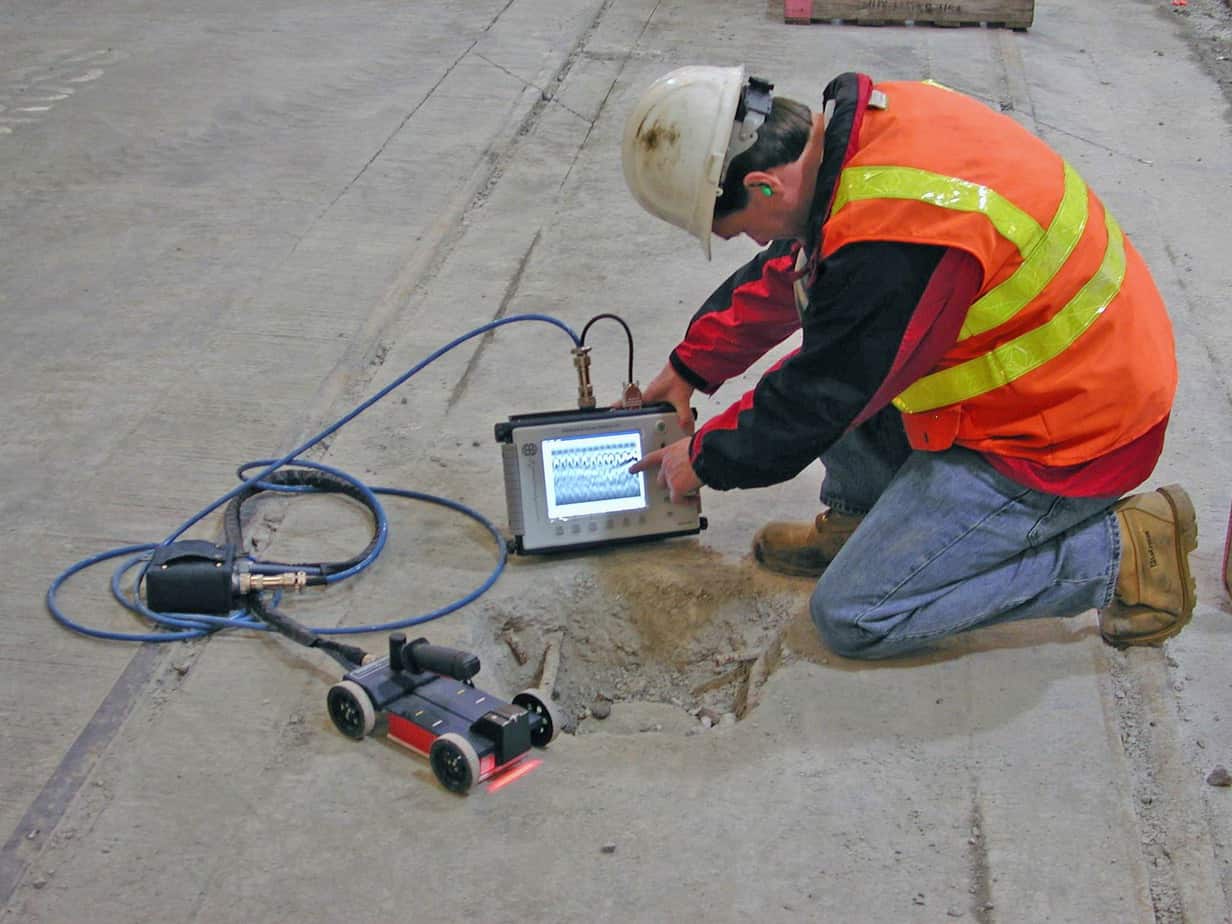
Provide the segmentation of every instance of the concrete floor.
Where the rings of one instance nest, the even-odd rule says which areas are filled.
[[[1031,31],[785,25],[774,0],[544,0],[183,2],[12,0],[0,12],[0,421],[0,557],[10,565],[0,596],[0,903],[6,920],[35,922],[440,920],[657,921],[661,920],[1223,922],[1232,908],[1232,790],[1206,785],[1206,772],[1231,762],[1232,608],[1218,578],[1232,479],[1232,334],[1228,325],[1232,52],[1228,10],[1217,0],[1193,0],[1178,14],[1166,0],[1039,1]],[[532,678],[543,638],[564,632],[561,674],[574,718],[623,656],[612,717],[579,719],[530,774],[498,792],[455,797],[436,785],[423,762],[377,737],[357,744],[336,733],[323,710],[333,662],[262,635],[147,647],[86,639],[53,624],[42,602],[53,576],[76,559],[125,543],[155,542],[232,485],[236,464],[286,451],[453,337],[498,316],[545,311],[579,329],[596,312],[618,312],[634,326],[639,379],[654,375],[696,304],[749,250],[719,243],[711,266],[688,237],[645,216],[626,193],[618,162],[623,117],[648,81],[683,62],[745,63],[807,101],[839,70],[936,80],[1001,106],[1060,149],[1104,197],[1152,267],[1175,321],[1183,374],[1166,453],[1152,483],[1184,482],[1200,510],[1195,623],[1164,649],[1116,653],[1100,643],[1093,614],[976,632],[920,659],[871,666],[841,661],[820,648],[803,613],[809,584],[758,575],[745,550],[759,522],[813,509],[818,470],[774,489],[703,496],[711,527],[699,539],[514,564],[482,601],[426,629],[435,642],[472,646],[486,662],[480,683],[507,695]],[[566,337],[543,325],[519,324],[467,343],[337,435],[319,456],[374,483],[444,494],[503,520],[502,470],[491,427],[512,413],[569,406],[576,387]],[[364,625],[425,612],[478,585],[493,561],[480,530],[450,514],[392,504],[393,540],[366,575],[293,609],[316,625]],[[705,730],[673,687],[673,647],[705,639],[717,656],[743,625],[749,642],[780,638],[784,656],[744,720]],[[266,512],[256,529],[278,557],[337,555],[363,542],[363,519],[339,505],[314,500]],[[141,627],[108,597],[106,566],[74,579],[62,596],[69,613],[94,626],[129,632]],[[623,335],[598,325],[594,333],[596,387],[614,398],[625,361]],[[513,627],[535,657],[519,666],[500,629]],[[711,415],[738,393],[735,384],[698,407]],[[733,586],[708,596],[697,588],[714,574]]]

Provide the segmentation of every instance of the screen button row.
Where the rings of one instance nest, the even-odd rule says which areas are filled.
[[[625,528],[633,527],[635,518],[637,525],[646,525],[646,514],[640,514],[635,517],[629,516],[607,518],[603,523],[603,529],[608,530],[614,529],[619,525]],[[568,524],[557,524],[555,528],[555,535],[559,537],[568,534],[581,535],[583,531],[583,524],[579,522]],[[585,524],[587,532],[594,533],[598,532],[600,527],[599,521],[591,520]]]

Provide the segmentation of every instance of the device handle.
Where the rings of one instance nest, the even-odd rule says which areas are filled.
[[[402,652],[402,660],[405,667],[413,672],[431,671],[464,682],[469,680],[480,671],[480,660],[476,655],[457,649],[430,644],[426,639],[420,638],[407,644]]]

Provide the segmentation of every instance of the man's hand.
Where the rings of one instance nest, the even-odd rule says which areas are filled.
[[[660,465],[657,482],[669,489],[671,503],[681,503],[688,497],[696,494],[702,483],[695,473],[690,461],[689,450],[690,439],[685,438],[648,454],[630,467],[629,473],[638,473]]]
[[[648,404],[665,401],[673,405],[676,411],[680,425],[684,433],[691,435],[694,431],[694,422],[690,402],[691,397],[695,389],[679,375],[669,362],[656,376],[643,392],[643,401]]]

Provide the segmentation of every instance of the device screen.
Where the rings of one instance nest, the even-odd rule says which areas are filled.
[[[647,506],[643,474],[629,474],[628,467],[642,457],[641,433],[637,430],[542,440],[542,447],[548,515],[552,519],[643,509]]]

